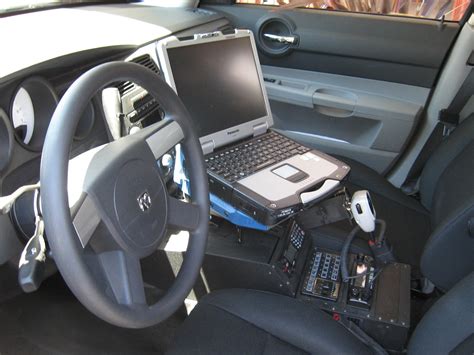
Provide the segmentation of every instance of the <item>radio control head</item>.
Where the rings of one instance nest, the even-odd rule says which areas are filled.
[[[375,230],[375,226],[376,214],[369,191],[365,190],[359,190],[354,193],[352,197],[351,204],[351,210],[353,217],[355,221],[360,227],[364,232],[370,233]]]

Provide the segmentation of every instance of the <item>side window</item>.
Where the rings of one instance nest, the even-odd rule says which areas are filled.
[[[267,5],[285,8],[296,8],[300,7],[334,11],[342,11],[373,14],[412,17],[439,20],[443,19],[447,21],[460,21],[464,15],[470,4],[470,0],[356,0],[275,0],[236,0],[236,3],[241,4]]]

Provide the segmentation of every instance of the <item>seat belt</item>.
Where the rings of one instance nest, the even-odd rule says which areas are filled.
[[[460,114],[463,109],[471,97],[474,93],[474,69],[472,69],[461,86],[458,92],[448,107],[439,112],[439,116],[438,123],[431,134],[423,147],[409,172],[407,180],[402,189],[407,190],[406,193],[410,194],[410,191],[416,183],[417,180],[426,162],[442,140],[451,134],[458,125],[460,120]],[[474,50],[467,61],[467,65],[474,66]]]
[[[448,108],[444,109],[439,112],[439,122],[444,126],[443,133],[443,137],[447,136],[456,128],[459,123],[460,119],[460,114],[463,109],[471,97],[474,93],[474,71],[472,68],[471,70],[458,92],[452,101]],[[472,58],[474,56],[474,52],[471,55]]]

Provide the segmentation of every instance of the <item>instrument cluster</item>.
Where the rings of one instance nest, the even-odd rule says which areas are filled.
[[[47,80],[39,76],[33,76],[25,79],[16,87],[11,98],[8,109],[4,110],[0,108],[0,173],[7,168],[12,158],[15,142],[21,146],[26,150],[33,153],[41,152],[48,128],[59,100],[58,94],[51,83]],[[96,115],[94,106],[91,101],[84,111],[81,119],[77,126],[74,138],[76,142],[86,138],[92,130],[94,125]]]
[[[16,180],[17,174],[11,175],[13,169],[21,175],[25,175],[17,170],[21,166],[28,170],[32,170],[25,165],[35,159],[34,173],[29,171],[26,175],[32,175],[30,180],[39,173],[39,160],[48,129],[59,101],[69,85],[69,78],[59,83],[52,77],[45,77],[33,74],[9,85],[6,88],[0,109],[0,177],[3,173],[4,177],[16,176],[8,180]],[[131,82],[119,82],[105,89],[87,105],[77,126],[74,137],[74,149],[70,152],[73,156],[79,154],[95,145],[104,143],[103,138],[107,139],[107,131],[110,135],[108,139],[118,139],[125,135],[131,134],[164,118],[164,111],[156,100],[149,95],[146,90]],[[172,180],[176,158],[174,148],[157,162],[167,182]],[[130,60],[150,69],[150,75],[160,75],[159,69],[154,58],[145,49],[144,53]],[[9,181],[12,189],[17,185],[15,181]]]

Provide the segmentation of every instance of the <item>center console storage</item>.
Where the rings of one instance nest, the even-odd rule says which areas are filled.
[[[396,351],[403,350],[408,334],[410,323],[410,266],[403,264],[391,263],[378,270],[372,255],[349,254],[347,266],[351,277],[348,282],[343,282],[340,273],[342,261],[339,250],[329,250],[316,247],[314,236],[307,233],[292,219],[267,232],[248,229],[240,229],[220,218],[212,217],[207,248],[200,279],[193,290],[196,299],[208,292],[219,289],[234,288],[257,289],[281,294],[314,304],[332,316],[337,321],[354,323],[384,348]],[[157,262],[169,261],[175,274],[183,259],[183,253],[161,250],[167,257],[152,258]],[[166,269],[166,265],[153,265],[153,272]]]
[[[214,219],[218,223],[210,228],[207,251],[203,266],[203,271],[207,277],[207,282],[211,289],[240,288],[258,289],[283,294],[292,297],[296,297],[299,288],[301,275],[306,263],[306,258],[310,248],[311,240],[299,226],[292,222],[281,225],[269,232],[263,232],[250,229],[239,229],[222,219]]]

